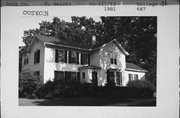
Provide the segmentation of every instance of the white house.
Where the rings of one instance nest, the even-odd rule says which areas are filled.
[[[90,46],[72,43],[67,43],[55,38],[47,36],[36,35],[29,47],[22,51],[22,69],[21,73],[23,74],[31,71],[35,74],[41,76],[41,82],[45,84],[48,80],[59,79],[66,82],[72,80],[76,80],[81,83],[93,83],[94,85],[103,86],[114,83],[117,86],[125,86],[131,80],[144,78],[147,71],[136,65],[131,63],[126,63],[126,56],[129,55],[126,51],[117,40],[113,40],[105,44],[101,45]]]

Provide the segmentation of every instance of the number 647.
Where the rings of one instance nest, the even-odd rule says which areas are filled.
[[[145,11],[145,7],[137,7],[137,11]]]

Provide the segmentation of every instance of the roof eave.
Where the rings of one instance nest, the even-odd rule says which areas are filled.
[[[69,48],[73,48],[81,50],[90,51],[90,49],[81,48],[72,46],[63,45],[52,43],[44,42],[44,45],[48,44],[51,45],[59,46]]]
[[[127,68],[124,70],[131,71],[141,72],[145,72],[145,73],[149,71],[145,70],[143,70],[135,69]]]

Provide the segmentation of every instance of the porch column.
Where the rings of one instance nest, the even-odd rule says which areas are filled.
[[[67,56],[66,54],[67,58],[67,63],[69,63],[69,51],[67,49]]]
[[[81,64],[81,54],[83,53],[79,53],[79,61],[78,59],[80,66]]]

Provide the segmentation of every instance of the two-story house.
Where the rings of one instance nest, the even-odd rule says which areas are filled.
[[[98,86],[105,86],[106,84],[110,84],[114,83],[117,86],[125,86],[130,80],[140,79],[144,78],[147,71],[136,65],[131,63],[126,63],[126,56],[130,54],[123,48],[119,42],[115,39],[105,44],[101,45],[88,46],[86,45],[71,43],[67,43],[53,37],[38,35],[37,34],[31,43],[30,46],[21,52],[22,58],[22,69],[21,73],[33,72],[35,74],[41,76],[41,83],[45,83],[49,80],[57,79],[56,80],[60,79],[65,82],[71,81],[72,80],[76,80],[81,83],[92,83]]]

